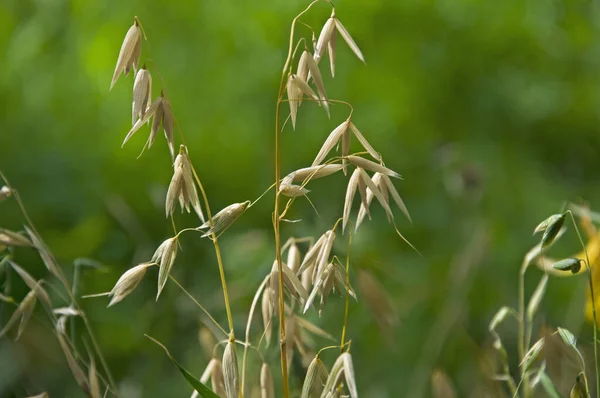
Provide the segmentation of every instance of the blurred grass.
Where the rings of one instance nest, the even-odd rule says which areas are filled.
[[[345,0],[336,3],[337,14],[363,50],[368,64],[362,65],[340,44],[335,80],[324,71],[329,96],[351,102],[355,109],[354,122],[386,159],[386,163],[406,178],[397,184],[415,223],[399,222],[404,235],[424,254],[420,258],[398,239],[379,210],[361,229],[353,247],[354,266],[372,269],[392,295],[401,317],[390,349],[363,304],[351,306],[349,329],[360,391],[366,396],[395,397],[412,379],[427,336],[452,288],[451,259],[465,247],[477,225],[484,224],[490,241],[483,260],[471,270],[473,278],[457,323],[453,325],[435,365],[447,371],[464,397],[472,388],[481,348],[488,343],[487,324],[499,305],[515,305],[518,267],[525,252],[537,241],[530,235],[537,222],[559,209],[564,200],[586,200],[597,207],[600,185],[596,166],[600,147],[600,57],[598,5],[589,1],[509,0],[488,3],[469,0],[405,1],[394,2]],[[274,105],[291,20],[307,2],[274,0],[228,2],[177,0],[170,3],[6,0],[0,6],[0,126],[0,166],[19,190],[40,232],[68,271],[75,257],[91,257],[106,264],[106,273],[85,273],[82,292],[108,291],[122,272],[135,262],[147,259],[154,247],[170,233],[170,223],[163,216],[163,197],[172,173],[163,139],[136,161],[145,138],[142,130],[121,150],[120,144],[129,127],[131,78],[121,79],[110,94],[107,89],[121,41],[135,14],[141,19],[151,44],[151,56],[166,84],[174,110],[214,209],[259,196],[272,182]],[[84,301],[115,374],[130,396],[182,396],[190,390],[162,353],[142,337],[145,332],[161,340],[197,376],[206,364],[197,341],[198,311],[170,284],[158,304],[154,302],[155,276],[151,270],[136,293],[110,310],[102,299]],[[20,396],[47,388],[52,396],[80,396],[56,344],[41,323],[24,335],[24,344],[0,341],[0,396]],[[224,261],[231,281],[236,324],[241,332],[253,291],[272,264],[271,199],[265,198],[224,235]],[[223,321],[224,317],[214,254],[208,244],[189,236],[173,273]],[[330,121],[318,107],[303,107],[296,130],[283,133],[283,172],[309,164],[326,136],[347,114],[342,106],[334,106]],[[284,227],[284,237],[321,233],[342,210],[344,179],[314,184],[311,196],[322,217],[316,217],[304,200],[293,215],[305,221]],[[545,323],[579,330],[582,321],[584,280],[551,280],[543,311]],[[19,230],[23,222],[13,203],[0,205],[0,226]],[[323,322],[328,331],[339,334],[341,300],[333,299]],[[30,253],[19,251],[18,261],[38,277],[45,275],[42,263]],[[328,15],[327,7],[320,6],[303,20],[319,30]],[[576,241],[567,239],[563,254],[577,251]],[[194,217],[176,216],[180,225],[194,225]],[[540,274],[534,269],[526,282],[531,290]],[[515,328],[506,327],[509,353]],[[582,341],[592,340],[587,329]]]

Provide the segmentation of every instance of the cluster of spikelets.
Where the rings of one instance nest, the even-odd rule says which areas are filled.
[[[64,354],[72,374],[79,386],[92,398],[99,398],[103,397],[100,380],[105,381],[97,372],[95,364],[94,355],[102,355],[94,344],[94,353],[89,352],[89,363],[82,365],[83,360],[82,355],[77,352],[75,342],[70,339],[67,334],[67,328],[69,320],[76,317],[83,318],[87,325],[87,319],[85,314],[78,305],[76,299],[71,293],[69,284],[57,262],[28,219],[29,226],[25,226],[26,235],[22,233],[0,228],[0,253],[2,257],[0,261],[0,266],[9,267],[22,280],[29,290],[23,299],[19,303],[12,297],[0,293],[0,302],[16,305],[15,309],[0,330],[0,339],[12,331],[16,330],[15,341],[19,340],[33,316],[38,303],[42,306],[53,326],[55,336]],[[58,279],[70,296],[71,303],[66,306],[55,306],[45,288],[46,282],[35,278],[22,267],[14,261],[15,248],[29,248],[37,251],[50,274]],[[19,205],[23,205],[16,192],[8,186],[3,186],[0,190],[0,202],[14,195]],[[41,393],[30,398],[41,398],[48,397],[47,393]],[[95,342],[92,332],[88,328],[89,336]],[[105,382],[107,390],[111,390],[109,383]],[[8,269],[4,268],[3,273],[8,275]]]
[[[349,223],[352,206],[357,190],[360,195],[360,206],[355,226],[356,231],[366,215],[370,218],[370,206],[374,197],[383,208],[389,221],[393,222],[390,197],[410,220],[408,212],[391,178],[400,178],[399,174],[384,165],[381,154],[375,150],[354,123],[351,115],[329,134],[311,166],[292,171],[278,182],[278,193],[289,198],[285,211],[275,216],[281,219],[297,197],[304,197],[310,192],[306,187],[311,180],[328,177],[340,171],[346,176],[349,168],[354,168],[349,178],[342,217],[317,239],[291,237],[279,250],[287,253],[286,263],[280,264],[276,260],[255,294],[246,330],[240,388],[236,343],[232,329],[228,336],[222,358],[212,358],[195,388],[194,395],[211,396],[204,385],[210,380],[213,392],[220,396],[235,398],[245,393],[247,351],[250,344],[250,327],[255,310],[260,300],[266,344],[271,340],[273,317],[285,317],[285,355],[288,359],[288,367],[296,350],[308,368],[302,391],[302,397],[337,397],[345,388],[352,398],[358,397],[349,342],[344,340],[338,347],[342,352],[329,370],[321,360],[310,334],[332,339],[329,334],[301,316],[314,307],[319,297],[318,314],[322,314],[328,297],[333,292],[356,299],[356,294],[349,282],[348,260],[344,265],[333,252],[337,228],[340,223],[343,233]],[[174,116],[163,87],[158,98],[152,100],[152,75],[145,66],[139,68],[142,42],[146,37],[136,17],[123,42],[111,84],[111,89],[121,74],[134,73],[132,109],[132,127],[126,135],[123,145],[146,124],[150,123],[150,132],[145,148],[151,146],[161,125],[174,161],[174,173],[166,195],[165,208],[167,216],[172,216],[178,202],[182,210],[194,210],[201,222],[200,227],[183,230],[163,242],[149,261],[135,266],[123,274],[110,293],[112,305],[122,300],[134,290],[151,266],[159,266],[157,300],[168,281],[177,256],[179,234],[185,231],[199,231],[214,242],[229,227],[253,204],[249,201],[235,203],[205,219],[198,193],[202,190],[204,205],[208,206],[200,180],[194,169],[187,147],[181,145],[178,155],[174,156]],[[298,111],[302,101],[315,102],[329,113],[329,105],[336,102],[328,99],[319,66],[320,60],[328,53],[332,77],[335,72],[336,39],[339,34],[363,63],[364,55],[333,11],[331,16],[325,23],[311,53],[306,45],[299,58],[296,72],[287,71],[285,87],[292,125],[296,129]],[[261,397],[274,397],[273,379],[268,364],[263,361],[260,372]],[[378,286],[367,273],[368,301],[385,302]],[[352,135],[360,144],[365,152],[350,153]],[[341,156],[326,159],[332,150],[341,143]],[[300,246],[306,242],[310,242],[303,255]],[[381,317],[389,317],[390,311],[384,311]],[[289,64],[295,55],[290,53]]]

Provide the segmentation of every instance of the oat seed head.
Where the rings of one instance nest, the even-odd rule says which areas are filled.
[[[148,71],[145,66],[138,70],[135,79],[133,89],[132,114],[132,127],[137,119],[142,119],[149,106],[151,99],[151,85],[152,81],[149,69]]]
[[[25,247],[29,247],[33,246],[32,242],[28,239],[23,234],[11,231],[7,229],[0,228],[0,244],[16,247],[18,246]]]
[[[129,71],[132,67],[136,68],[138,62],[141,49],[141,38],[142,40],[141,30],[136,17],[133,25],[129,29],[125,37],[120,50],[111,83],[110,89],[112,89],[121,74],[127,75]]]
[[[267,363],[264,361],[261,367],[260,378],[261,398],[275,398],[274,385],[272,375],[269,367]]]
[[[329,153],[337,144],[339,142],[343,135],[348,133],[349,125],[350,124],[349,120],[346,120],[332,131],[324,143],[312,164],[313,167],[321,164]]]
[[[213,234],[219,235],[232,225],[245,211],[251,203],[249,200],[244,202],[231,204],[223,209],[213,216],[212,223],[212,228],[209,221],[204,222],[201,226],[197,228],[198,230],[208,228],[202,237],[207,237]]]
[[[167,281],[176,258],[178,247],[178,241],[176,237],[165,240],[156,251],[152,259],[152,262],[159,263],[158,290],[156,299],[157,301]]]
[[[187,148],[182,145],[174,163],[174,173],[169,186],[166,197],[165,208],[167,217],[173,214],[176,206],[176,201],[179,201],[183,213],[184,209],[190,212],[190,206],[194,209],[201,221],[204,222],[204,216],[202,211],[196,186],[193,176],[192,167],[187,152]]]
[[[238,366],[235,348],[233,342],[229,341],[226,346],[224,353],[222,362],[223,370],[223,374],[225,382],[225,390],[227,398],[238,398],[239,391],[238,372]]]
[[[150,262],[140,264],[126,271],[119,279],[113,288],[110,293],[111,299],[108,305],[109,307],[121,301],[132,292],[136,288],[143,278],[149,266],[155,265],[155,263]]]

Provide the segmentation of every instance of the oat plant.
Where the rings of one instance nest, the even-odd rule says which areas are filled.
[[[589,300],[595,304],[594,286],[590,258],[571,209],[561,213],[552,215],[538,225],[533,234],[542,233],[541,241],[526,254],[519,272],[519,296],[518,309],[503,306],[490,321],[489,330],[493,337],[493,347],[497,351],[500,364],[496,377],[497,380],[503,382],[512,396],[526,398],[533,397],[537,389],[545,396],[554,397],[560,396],[555,385],[546,372],[546,359],[544,354],[547,340],[554,334],[559,335],[564,344],[575,352],[579,361],[579,371],[572,383],[569,398],[590,397],[590,384],[587,377],[585,360],[577,345],[577,340],[574,334],[565,328],[559,327],[549,334],[546,330],[540,330],[541,337],[532,344],[535,317],[540,307],[550,279],[549,274],[575,274],[585,271],[588,281]],[[565,222],[571,222],[581,245],[584,258],[566,258],[558,261],[549,259],[546,254],[552,246],[566,232]],[[510,371],[508,354],[505,349],[500,335],[497,329],[500,324],[510,318],[514,318],[518,326],[518,339],[517,344],[519,369],[517,382]],[[545,271],[536,288],[527,301],[525,290],[525,274],[531,265],[537,265]],[[596,396],[600,397],[599,380],[597,326],[595,305],[592,304],[594,363]]]
[[[173,228],[173,234],[164,238],[152,257],[124,272],[110,291],[92,296],[109,296],[108,307],[116,305],[134,291],[151,267],[158,267],[156,301],[169,283],[177,287],[196,304],[212,334],[208,349],[213,355],[199,379],[185,369],[162,343],[150,336],[149,340],[163,350],[193,390],[192,396],[234,398],[259,395],[264,398],[279,396],[324,397],[359,396],[352,350],[352,340],[348,332],[350,299],[359,300],[351,284],[351,275],[356,273],[367,302],[384,325],[391,325],[393,313],[374,276],[352,266],[350,251],[353,236],[373,209],[372,203],[375,198],[398,236],[408,243],[396,226],[393,207],[397,206],[410,221],[408,211],[393,182],[401,176],[385,165],[382,154],[375,149],[355,122],[353,106],[347,102],[328,97],[321,60],[327,58],[332,79],[335,73],[337,47],[344,42],[360,61],[366,61],[361,50],[337,15],[332,3],[327,0],[315,0],[293,19],[276,102],[274,130],[274,183],[256,200],[237,199],[214,214],[194,162],[198,159],[187,145],[172,108],[166,86],[150,53],[149,41],[140,21],[136,16],[123,39],[110,85],[111,89],[129,75],[132,82],[131,128],[124,134],[122,145],[131,145],[132,136],[148,133],[142,152],[165,144],[174,170],[165,197],[165,214]],[[8,321],[1,326],[0,337],[13,329],[17,339],[32,316],[38,300],[46,310],[54,326],[54,332],[74,377],[86,393],[93,398],[119,394],[85,315],[78,304],[77,294],[30,221],[16,190],[4,179],[6,185],[0,191],[0,199],[15,198],[26,220],[26,234],[0,229],[0,250],[10,248],[0,262],[5,278],[11,271],[20,276],[31,291],[18,304],[6,289],[0,297],[4,304],[16,307]],[[237,220],[268,192],[274,193],[272,220],[274,235],[273,263],[265,264],[264,277],[255,292],[249,311],[243,339],[238,336],[233,320],[220,240]],[[227,322],[225,327],[173,276],[183,233],[195,235],[199,241],[212,245],[215,252]],[[343,176],[348,182],[345,195],[339,195],[344,211],[332,219],[329,229],[300,237],[294,235],[295,223],[286,218],[297,198],[308,200],[309,186],[313,180]],[[347,119],[334,122],[338,126],[328,133],[326,127],[310,126],[323,132],[324,143],[310,164],[284,173],[279,163],[286,148],[281,148],[281,134],[290,134],[305,121],[299,116],[306,107],[319,106],[330,116],[330,107],[338,106],[348,110]],[[38,250],[51,275],[59,281],[68,297],[61,307],[54,304],[46,291],[46,282],[35,279],[13,261],[13,247],[31,247]],[[321,317],[333,292],[344,299],[344,315],[338,338],[309,320],[306,312],[313,311]],[[317,37],[302,17],[319,3],[330,10]],[[193,215],[195,220],[190,227],[178,227],[173,215],[178,209]],[[299,357],[305,369],[305,379],[291,381],[292,358]],[[67,325],[73,317],[82,318],[87,334],[71,328],[71,333],[66,333]],[[279,352],[279,365],[268,362],[269,344],[276,345]],[[309,27],[314,37],[300,37],[296,29],[299,24]],[[91,347],[86,356],[81,355],[76,340],[78,336],[84,346],[90,341]],[[330,362],[323,352],[337,350],[336,359]],[[361,197],[355,218],[351,218],[356,196]],[[261,316],[261,326],[257,331],[253,321]],[[164,144],[159,143],[158,135],[165,135]],[[96,366],[96,357],[102,366],[102,374]],[[361,150],[352,152],[352,142]],[[339,154],[332,153],[336,147],[342,147]]]

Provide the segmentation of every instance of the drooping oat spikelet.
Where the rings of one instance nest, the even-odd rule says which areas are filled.
[[[13,313],[0,332],[0,337],[4,336],[13,326],[19,320],[20,320],[15,341],[19,339],[28,323],[35,308],[37,300],[35,292],[32,289],[25,297],[17,307]]]
[[[324,389],[320,397],[326,397],[329,392],[333,392],[337,386],[343,373],[346,386],[352,398],[357,398],[358,396],[352,359],[350,353],[346,352],[338,357],[332,367]]]
[[[289,174],[285,177],[290,179],[291,181],[298,182],[304,182],[307,178],[316,179],[328,176],[334,174],[342,169],[342,165],[338,164],[327,164],[325,165],[317,165],[305,168],[299,169]]]
[[[149,263],[142,263],[126,271],[119,279],[113,288],[110,293],[111,299],[108,305],[109,307],[121,301],[132,292],[136,288],[143,278],[148,267],[149,267],[155,264],[151,262]]]
[[[159,263],[158,290],[156,299],[157,301],[167,281],[176,258],[178,241],[176,237],[165,240],[160,246],[159,246],[153,256],[152,261],[154,263]]]
[[[245,202],[232,204],[226,207],[214,215],[212,219],[212,228],[210,225],[210,221],[206,221],[199,227],[196,229],[200,230],[208,228],[202,237],[207,237],[213,235],[211,234],[219,235],[228,228],[243,214],[250,204],[250,200]]]
[[[352,131],[354,135],[363,147],[373,158],[379,161],[381,161],[381,155],[374,149],[363,135],[354,124],[355,123],[350,123],[350,128]]]
[[[296,244],[294,240],[288,249],[287,264],[287,266],[292,270],[295,274],[298,270],[300,266],[300,252],[297,245]]]
[[[142,34],[137,17],[135,17],[134,24],[129,29],[125,37],[120,50],[111,83],[110,89],[112,89],[121,74],[127,75],[132,67],[136,71],[141,51]]]
[[[330,41],[332,40],[332,35],[334,34],[336,26],[335,21],[335,15],[332,11],[332,16],[327,20],[322,29],[318,38],[314,53],[314,58],[316,62],[319,62],[324,54]],[[332,55],[330,52],[330,58]],[[332,76],[334,74],[332,70]]]
[[[129,140],[143,125],[149,121],[151,117],[158,113],[162,109],[161,106],[163,99],[162,97],[158,97],[157,99],[153,101],[151,105],[147,108],[142,117],[135,122],[132,127],[127,134],[122,144],[122,148]],[[148,141],[148,146],[150,147],[153,140],[153,135],[151,131],[150,137]]]
[[[144,65],[141,69],[138,70],[134,83],[133,90],[132,113],[132,125],[135,124],[136,119],[142,119],[150,104],[152,91],[151,92],[152,82],[151,74]]]
[[[312,247],[310,247],[303,260],[297,273],[298,274],[305,273],[308,268],[316,263],[319,254],[328,238],[327,231],[318,239]]]
[[[307,195],[310,191],[302,186],[290,184],[290,185],[281,183],[280,187],[279,192],[285,196],[293,198],[294,197],[298,197]]]
[[[260,376],[261,398],[275,398],[274,385],[272,375],[269,367],[267,363],[263,362],[261,369]]]
[[[312,164],[313,167],[321,164],[330,151],[335,147],[343,136],[349,134],[350,121],[346,120],[332,131],[324,143]],[[348,154],[343,153],[342,156],[346,157]]]
[[[38,251],[45,265],[50,272],[54,275],[60,279],[63,279],[59,269],[59,266],[55,259],[48,249],[42,239],[37,235],[38,234],[26,226],[24,227],[30,238],[34,246]]]
[[[335,239],[336,235],[333,230],[328,230],[330,231],[325,232],[326,239],[318,256],[315,265],[316,267],[313,273],[313,283],[315,283],[316,279],[320,273],[324,270],[329,260],[329,258]]]
[[[226,396],[225,386],[225,382],[222,365],[221,361],[219,359],[215,359],[214,367],[211,374],[211,385],[214,392],[218,395],[222,397]]]
[[[331,17],[328,19],[323,27],[316,45],[314,59],[318,63],[324,54],[327,46],[328,53],[329,53],[331,73],[334,77],[335,69],[336,33],[336,29],[357,57],[364,63],[365,61],[362,52],[340,20],[335,17],[335,11],[332,11]]]
[[[301,396],[303,398],[319,397],[322,393],[329,374],[323,362],[316,356],[309,365],[303,385]]]
[[[57,330],[56,336],[62,349],[66,359],[69,367],[76,381],[81,388],[85,391],[89,390],[89,385],[88,380],[84,372],[72,352],[71,347],[67,341],[65,336],[62,332]]]
[[[379,164],[364,158],[354,155],[350,155],[346,157],[352,164],[365,170],[373,172],[378,172],[382,174],[396,178],[402,178],[399,174],[394,171]]]
[[[312,56],[305,50],[301,58],[304,57],[307,67],[314,82],[317,89],[317,92],[322,104],[328,115],[330,115],[329,110],[325,88],[320,71],[317,64]],[[303,81],[308,81],[306,77]]]
[[[89,391],[91,398],[102,398],[96,367],[95,362],[93,356],[90,360],[90,364],[88,372],[89,386]]]
[[[271,339],[272,331],[272,320],[274,305],[273,297],[275,294],[270,286],[267,285],[263,291],[262,295],[261,306],[261,310],[266,343],[269,344]]]
[[[353,199],[354,197],[360,180],[360,172],[357,167],[351,176],[351,177],[348,183],[345,199],[344,205],[343,216],[343,222],[342,231],[344,232],[349,219]],[[368,205],[366,208],[368,209]]]
[[[303,313],[306,313],[313,303],[318,294],[320,294],[322,304],[325,301],[327,294],[324,287],[330,281],[330,277],[333,273],[335,264],[331,262],[319,273],[316,276],[316,278],[313,277],[313,288],[307,300],[303,309]],[[321,315],[321,312],[318,313]]]
[[[283,279],[285,287],[291,296],[300,302],[303,306],[308,297],[308,292],[303,287],[302,283],[291,269],[287,265],[283,264],[282,268],[283,274]],[[279,274],[277,261],[274,261],[271,273],[270,280],[271,284],[270,288],[272,292],[278,292],[278,286]],[[275,299],[272,303],[276,303]]]
[[[392,198],[396,204],[406,216],[411,223],[412,221],[409,212],[394,185],[389,177],[380,173],[375,173],[371,179],[373,183],[380,191],[385,201],[389,206],[389,195],[391,194]],[[357,217],[356,230],[358,229],[368,211],[371,202],[374,196],[372,191],[367,186],[366,201],[363,201]]]
[[[378,200],[386,212],[387,217],[389,221],[393,216],[388,202],[379,188],[374,184],[372,180],[369,176],[361,167],[356,168],[360,171],[360,175],[362,180],[368,188]]]
[[[302,99],[303,95],[310,97],[319,102],[319,97],[315,94],[311,87],[299,76],[295,74],[290,74],[286,86],[287,92],[290,109],[290,116],[292,121],[292,125],[295,130],[297,112],[299,104]]]
[[[226,346],[224,353],[222,362],[226,396],[228,398],[238,398],[239,391],[238,372],[238,366],[236,354],[233,342],[229,341]]]
[[[176,158],[174,164],[174,173],[167,192],[165,207],[167,217],[173,214],[176,206],[176,200],[180,204],[182,211],[185,209],[190,213],[190,206],[194,209],[201,221],[204,222],[204,216],[201,207],[194,179],[190,161],[187,152],[187,148],[181,144],[179,153]]]
[[[33,246],[32,242],[20,233],[14,232],[0,227],[0,244],[8,246],[13,246],[13,247],[17,246],[28,247]]]
[[[37,281],[26,271],[21,267],[12,261],[10,261],[10,265],[26,284],[30,290],[34,291],[36,295],[42,304],[48,312],[52,309],[52,305],[48,294],[42,285],[42,281]]]

